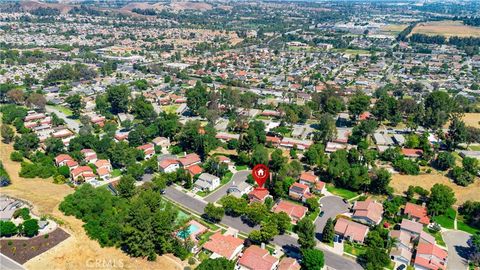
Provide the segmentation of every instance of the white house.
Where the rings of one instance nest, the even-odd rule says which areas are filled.
[[[220,186],[220,181],[219,177],[216,176],[208,173],[203,173],[199,176],[198,180],[195,183],[195,187],[201,190],[205,190],[212,191],[218,187]]]

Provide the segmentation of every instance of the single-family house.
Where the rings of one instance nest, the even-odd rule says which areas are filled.
[[[418,237],[423,230],[423,225],[420,223],[406,219],[403,219],[400,225],[400,229],[409,233],[413,237]]]
[[[233,181],[233,182],[229,188],[228,187],[227,193],[236,197],[239,198],[243,195],[249,193],[253,188],[251,185],[245,182],[235,183],[235,181]]]
[[[62,166],[66,166],[68,161],[74,161],[74,160],[70,155],[66,154],[59,154],[59,155],[55,157],[55,162],[58,167]]]
[[[301,267],[297,260],[293,258],[287,257],[283,257],[280,262],[278,266],[277,270],[300,270],[301,268]]]
[[[341,237],[351,241],[362,243],[364,242],[365,238],[369,231],[369,227],[365,225],[343,218],[339,218],[336,223],[334,229],[336,234]]]
[[[198,174],[202,173],[203,171],[202,167],[201,167],[197,164],[193,165],[192,165],[186,168],[186,171],[193,177]]]
[[[357,221],[371,226],[379,224],[382,220],[383,208],[382,204],[376,202],[371,200],[364,201],[356,201],[353,207],[353,211],[352,219]]]
[[[199,164],[201,161],[200,157],[198,154],[194,153],[190,153],[183,157],[179,158],[179,161],[181,165],[185,168],[192,165]]]
[[[404,210],[404,214],[408,216],[411,219],[422,224],[427,225],[430,223],[430,219],[427,214],[427,208],[423,205],[419,205],[408,202],[407,202],[405,207]]]
[[[441,248],[434,244],[424,243],[419,243],[416,250],[416,256],[414,261],[414,265],[415,269],[422,270],[436,270],[440,269],[444,270],[447,266],[448,255],[447,251]]]
[[[283,200],[280,200],[273,208],[273,212],[277,213],[284,212],[291,218],[291,223],[295,224],[305,216],[308,210],[307,208],[301,205],[295,204],[295,203]]]
[[[170,145],[170,140],[168,138],[162,137],[157,137],[153,139],[152,142],[155,146],[159,146],[163,148],[168,148]]]
[[[79,183],[88,181],[93,180],[97,177],[96,176],[93,172],[92,168],[91,168],[88,166],[79,166],[71,171],[70,173],[71,179],[74,182]]]
[[[263,249],[256,245],[252,245],[245,250],[241,258],[237,261],[238,270],[272,270],[276,269],[277,265],[279,264],[279,260],[275,257],[270,255],[268,250]]]
[[[219,231],[214,234],[210,237],[209,241],[204,244],[203,249],[210,251],[213,254],[209,257],[213,259],[223,257],[229,260],[233,260],[239,255],[243,248],[243,244],[244,240],[238,238],[231,235],[224,235]]]
[[[401,151],[402,154],[406,157],[412,159],[418,158],[422,156],[423,154],[423,150],[419,149],[402,148]]]
[[[170,173],[174,172],[178,169],[180,168],[180,163],[179,161],[175,159],[171,159],[167,158],[168,159],[163,159],[158,162],[159,169],[161,172]]]
[[[91,149],[82,149],[80,152],[82,153],[84,157],[84,161],[88,163],[94,164],[97,160],[97,155],[95,151]]]
[[[199,177],[197,181],[195,181],[194,185],[197,189],[205,191],[212,191],[216,189],[216,188],[220,186],[220,181],[219,177],[216,176],[208,173],[202,173]]]
[[[297,200],[305,202],[308,198],[312,197],[309,186],[300,183],[294,182],[289,188],[289,197],[295,200]]]
[[[145,158],[145,159],[149,159],[155,155],[154,143],[148,143],[137,147],[138,150],[142,150],[144,154]]]
[[[248,197],[250,202],[259,202],[263,203],[267,197],[271,197],[271,195],[269,195],[269,193],[268,189],[262,189],[256,188],[258,189],[253,189],[249,194],[248,192]]]
[[[310,186],[308,187],[313,187],[318,180],[318,177],[312,173],[306,172],[302,172],[300,176],[299,183],[306,185]]]

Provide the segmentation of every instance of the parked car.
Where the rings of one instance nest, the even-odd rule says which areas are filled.
[[[323,217],[324,213],[324,211],[322,211],[319,213],[319,217]]]

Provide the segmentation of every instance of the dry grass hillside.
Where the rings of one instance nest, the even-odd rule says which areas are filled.
[[[91,240],[85,233],[83,227],[83,222],[73,217],[64,215],[58,210],[58,206],[65,196],[74,192],[74,190],[66,185],[57,185],[52,183],[51,179],[27,179],[19,177],[20,164],[11,161],[9,157],[13,149],[11,145],[6,145],[0,142],[0,156],[3,163],[12,180],[12,185],[0,189],[0,193],[20,198],[28,201],[34,205],[34,212],[37,214],[45,214],[50,215],[64,222],[63,228],[72,236],[50,250],[32,259],[24,264],[27,269],[34,270],[45,270],[47,265],[49,269],[112,269],[116,268],[129,269],[154,269],[177,270],[183,269],[183,264],[177,259],[170,255],[158,257],[155,262],[149,262],[145,259],[137,258],[132,258],[128,256],[120,250],[112,247],[108,248],[101,248],[99,244],[95,240]]]

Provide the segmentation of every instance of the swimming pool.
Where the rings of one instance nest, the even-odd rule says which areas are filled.
[[[183,239],[185,239],[191,235],[196,233],[200,228],[196,225],[195,224],[191,224],[186,230],[180,230],[177,234],[177,236]]]

